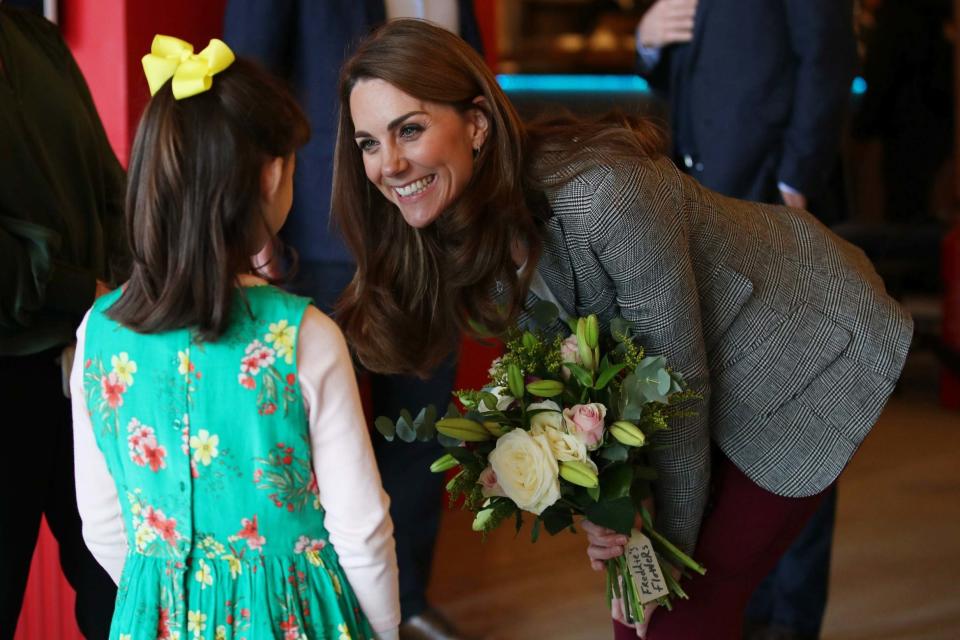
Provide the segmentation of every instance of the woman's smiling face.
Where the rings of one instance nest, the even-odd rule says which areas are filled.
[[[390,202],[396,205],[407,223],[416,228],[426,227],[434,221],[458,199],[471,179],[474,169],[474,149],[480,149],[487,132],[487,118],[479,107],[462,112],[447,104],[422,101],[407,94],[388,82],[378,79],[364,79],[357,82],[350,95],[350,110],[355,132],[355,142],[361,150],[366,176]]]

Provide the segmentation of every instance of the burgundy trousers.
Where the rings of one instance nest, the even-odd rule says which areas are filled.
[[[804,498],[788,498],[775,495],[761,488],[743,474],[725,455],[714,456],[713,479],[713,508],[704,519],[694,557],[708,569],[705,576],[694,575],[681,583],[690,600],[674,599],[674,610],[657,609],[652,616],[646,635],[648,640],[741,640],[744,609],[754,590],[770,572],[816,510],[823,497],[823,493]],[[614,639],[619,640],[636,639],[635,630],[614,621]]]

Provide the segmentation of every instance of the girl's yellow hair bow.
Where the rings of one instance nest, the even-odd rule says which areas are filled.
[[[198,54],[193,54],[193,45],[178,38],[158,34],[154,37],[150,53],[142,57],[142,64],[149,86],[151,95],[155,94],[166,81],[172,77],[172,91],[175,99],[183,99],[208,90],[212,84],[212,76],[224,70],[234,62],[235,56],[229,47],[219,39],[211,39],[207,47]]]

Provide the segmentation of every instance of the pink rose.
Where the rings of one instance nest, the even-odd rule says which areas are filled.
[[[491,466],[487,466],[480,474],[477,481],[481,486],[481,492],[484,497],[502,496],[506,495],[498,482],[496,474]]]
[[[606,407],[598,402],[584,405],[577,405],[563,410],[564,424],[568,433],[573,434],[585,444],[588,450],[595,450],[602,441],[604,433],[604,420],[606,413]]]
[[[578,340],[576,334],[571,334],[562,342],[560,351],[561,355],[561,361],[565,363],[582,364],[582,360],[579,353]],[[571,372],[567,367],[563,367],[561,372],[565,380],[570,378]]]

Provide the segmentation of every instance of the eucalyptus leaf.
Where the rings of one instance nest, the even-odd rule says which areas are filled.
[[[541,525],[541,520],[538,518],[534,520],[531,531],[531,542],[535,543],[538,539],[540,531]]]
[[[628,403],[640,405],[650,402],[660,402],[664,404],[667,400],[665,392],[669,390],[669,376],[665,371],[665,360],[661,357],[649,357],[642,359],[632,374],[634,378],[628,387],[625,381],[624,385],[629,396]],[[666,387],[664,388],[664,379],[666,375]]]
[[[459,448],[461,441],[457,439],[443,434],[438,432],[436,437],[439,444],[445,448]]]
[[[545,328],[556,322],[559,316],[559,310],[556,305],[548,301],[540,300],[532,307],[530,315],[533,322],[540,328]]]
[[[375,420],[374,424],[376,428],[387,441],[393,441],[396,433],[396,426],[391,418],[384,416],[380,416]]]
[[[460,411],[454,402],[449,403],[444,417],[448,418],[453,417],[461,417]]]
[[[612,336],[624,335],[630,337],[631,325],[626,319],[618,316],[612,319],[610,323],[610,331]]]
[[[600,490],[599,486],[595,487],[587,488],[586,491],[590,498],[595,502],[599,501],[600,497]]]
[[[417,434],[417,440],[425,442],[434,438],[437,432],[435,427],[436,417],[436,410],[435,406],[431,404],[420,411],[414,422],[414,427]]]
[[[627,460],[628,456],[627,448],[623,445],[615,442],[601,449],[599,456],[604,459],[616,462],[622,462]]]
[[[401,440],[408,443],[413,442],[417,436],[416,431],[412,423],[412,419],[408,419],[409,411],[403,410],[396,423],[396,435]]]

